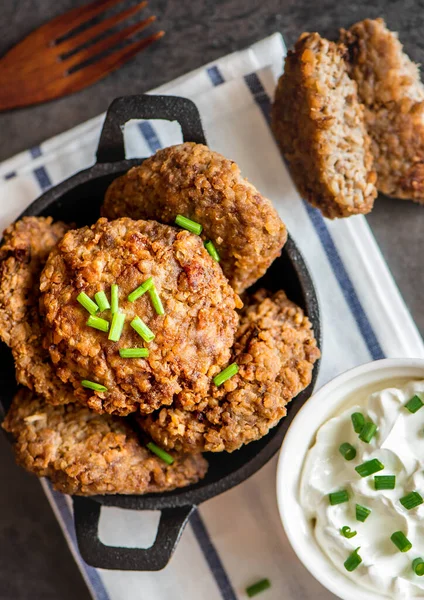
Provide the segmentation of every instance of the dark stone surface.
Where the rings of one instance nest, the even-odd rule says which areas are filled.
[[[336,37],[338,28],[366,17],[384,16],[390,27],[397,30],[407,50],[415,61],[424,62],[424,40],[422,36],[424,17],[424,2],[408,0],[328,0],[150,0],[150,11],[158,15],[158,26],[167,32],[165,38],[114,74],[80,93],[49,104],[0,115],[0,161],[104,111],[116,96],[144,92],[233,50],[240,49],[277,30],[282,31],[287,44],[291,45],[303,30],[317,30],[330,37]],[[0,443],[2,493],[0,499],[0,600],[43,598],[89,598],[57,525],[36,481],[14,468],[6,442],[1,438]],[[422,260],[424,253],[424,208],[409,202],[379,198],[368,220],[405,299],[420,329],[424,331]],[[0,22],[0,55],[37,26],[72,7],[85,4],[80,0],[2,0],[2,18]]]

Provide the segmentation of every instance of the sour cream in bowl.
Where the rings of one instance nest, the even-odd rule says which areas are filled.
[[[343,374],[323,387],[301,409],[289,429],[281,450],[277,473],[277,496],[282,521],[292,547],[306,567],[324,586],[344,600],[373,600],[381,598],[410,599],[424,596],[424,575],[419,575],[424,568],[424,359],[388,359],[363,365]]]

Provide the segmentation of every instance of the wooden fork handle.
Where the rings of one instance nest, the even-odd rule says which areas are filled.
[[[101,135],[97,152],[97,162],[102,163],[116,162],[125,159],[125,151],[123,137],[123,128],[126,122],[132,119],[159,119],[178,122],[181,127],[184,141],[206,144],[206,141],[199,112],[195,104],[189,99],[174,96],[144,95],[117,98],[111,105],[107,112]]]

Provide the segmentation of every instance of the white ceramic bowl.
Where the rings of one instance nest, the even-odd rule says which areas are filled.
[[[305,517],[298,501],[301,472],[307,451],[313,445],[318,428],[331,417],[348,407],[349,403],[355,404],[355,396],[360,393],[361,388],[367,388],[368,393],[392,385],[401,384],[414,379],[424,379],[424,359],[385,359],[366,364],[347,371],[325,385],[306,402],[293,421],[285,437],[280,453],[277,471],[277,499],[282,522],[289,540],[298,557],[315,578],[330,591],[344,600],[387,600],[388,596],[377,594],[360,586],[346,577],[331,564],[316,542],[310,524]]]

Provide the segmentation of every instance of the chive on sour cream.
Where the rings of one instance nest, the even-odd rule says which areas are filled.
[[[424,381],[414,381],[400,387],[391,387],[362,398],[360,404],[353,405],[321,426],[317,434],[315,443],[306,456],[301,477],[300,504],[308,520],[312,522],[315,539],[325,555],[338,570],[361,586],[390,598],[405,599],[424,597],[424,567],[419,567],[424,561],[424,438]],[[361,436],[361,418],[362,414],[364,423]]]

